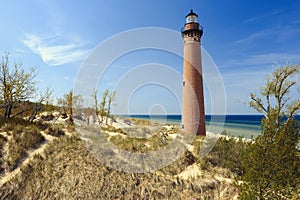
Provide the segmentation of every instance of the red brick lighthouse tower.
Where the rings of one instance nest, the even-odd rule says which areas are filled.
[[[183,132],[188,133],[199,135],[206,135],[205,118],[204,102],[203,87],[202,66],[201,49],[201,37],[203,34],[203,30],[198,21],[198,15],[191,10],[189,14],[186,17],[186,22],[182,31],[182,35],[184,40],[184,55],[183,78],[183,86],[182,109],[182,126]]]

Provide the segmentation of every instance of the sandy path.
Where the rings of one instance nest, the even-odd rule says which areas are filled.
[[[53,141],[56,138],[54,137],[46,134],[42,131],[41,130],[41,134],[45,139],[45,141],[36,149],[32,151],[28,152],[28,156],[27,157],[17,168],[10,172],[6,172],[4,176],[0,178],[0,187],[2,187],[2,186],[13,178],[20,173],[21,173],[21,167],[24,166],[28,165],[35,155],[40,154],[41,156],[47,147],[49,142]]]

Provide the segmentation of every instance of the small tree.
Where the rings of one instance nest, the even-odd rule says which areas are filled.
[[[81,95],[74,95],[72,90],[70,90],[69,93],[65,94],[64,94],[63,98],[58,99],[58,104],[61,105],[64,111],[68,112],[69,116],[69,122],[73,123],[73,111],[74,107],[78,106],[82,101],[82,99]]]
[[[48,106],[50,97],[51,96],[53,91],[52,91],[48,88],[47,88],[45,93],[40,93],[39,96],[38,100],[35,102],[34,102],[32,107],[31,110],[32,113],[31,114],[29,117],[29,121],[31,122],[35,119],[37,114],[40,112],[42,112],[45,108],[46,107]]]
[[[109,91],[110,90],[106,89],[103,94],[101,103],[100,104],[100,108],[99,113],[101,117],[101,122],[103,122],[103,120],[104,116],[108,113],[105,111],[107,111],[106,107],[108,95],[109,95]]]
[[[94,110],[97,118],[98,120],[99,125],[101,122],[101,120],[99,116],[100,115],[100,111],[98,105],[98,103],[97,90],[95,89],[92,96],[94,100]]]
[[[103,119],[105,115],[106,117],[105,123],[108,124],[108,118],[111,117],[111,107],[115,98],[115,92],[109,92],[109,90],[107,89],[103,92],[102,99],[99,106],[98,103],[97,90],[94,91],[92,95],[92,96],[94,100],[94,110],[98,120],[99,124],[103,122]]]
[[[35,68],[31,68],[27,73],[23,67],[22,69],[22,64],[15,63],[11,66],[9,62],[9,57],[8,59],[9,54],[7,53],[2,58],[0,65],[0,86],[1,106],[4,110],[4,118],[9,119],[11,118],[13,109],[18,107],[23,102],[29,99],[33,98],[36,91],[35,83],[33,80],[35,76]],[[19,114],[14,114],[15,117]]]
[[[299,72],[299,65],[293,66],[288,65],[284,67],[276,69],[268,79],[266,84],[261,90],[261,94],[265,100],[251,93],[250,106],[264,115],[262,122],[262,135],[257,137],[254,143],[250,145],[247,151],[247,155],[243,162],[245,172],[242,177],[243,183],[240,188],[242,199],[288,199],[293,198],[293,195],[297,193],[296,189],[300,184],[299,150],[297,150],[297,144],[299,141],[299,124],[295,119],[295,115],[300,111],[300,102],[299,98],[293,99],[289,94],[297,82],[291,78]]]
[[[108,102],[107,111],[106,120],[106,124],[108,124],[108,118],[111,117],[111,108],[112,104],[115,99],[115,91],[111,92],[108,94],[107,104]],[[111,120],[113,121],[113,117]]]

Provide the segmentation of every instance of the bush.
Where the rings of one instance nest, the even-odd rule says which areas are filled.
[[[247,147],[250,144],[239,139],[235,138],[231,138],[227,140],[225,137],[220,137],[216,144],[210,153],[205,157],[203,163],[201,164],[211,164],[212,166],[216,166],[229,169],[232,172],[238,176],[240,176],[243,174],[244,170],[242,165],[242,161],[245,155]]]
[[[118,136],[112,136],[110,140],[114,145],[118,146],[118,147],[127,151],[141,152],[145,152],[147,148],[148,147],[144,144],[148,141],[147,140],[146,138],[123,138],[122,136],[116,135]]]
[[[242,177],[243,184],[240,185],[240,197],[243,199],[294,199],[294,195],[299,197],[298,195],[300,184],[300,169],[299,150],[297,150],[297,145],[300,139],[299,134],[300,131],[299,122],[295,120],[295,117],[300,110],[300,100],[295,96],[290,95],[293,87],[297,85],[297,79],[292,77],[299,75],[300,69],[300,65],[292,66],[288,65],[277,69],[267,79],[266,85],[261,88],[261,97],[258,97],[254,94],[250,94],[251,99],[250,106],[264,115],[261,125],[262,129],[262,135],[256,138],[254,143],[249,146],[243,164],[245,171]]]
[[[112,126],[102,127],[101,125],[101,129],[102,131],[115,132],[124,134],[123,130],[119,128],[116,128]]]
[[[42,142],[46,139],[40,134],[38,129],[36,127],[32,126],[21,133],[20,138],[21,145],[24,149],[35,148]]]
[[[299,140],[299,123],[295,121],[287,127],[282,127],[277,130],[269,127],[263,130],[263,134],[257,138],[253,144],[248,148],[247,153],[243,162],[245,173],[242,177],[243,183],[240,187],[241,197],[245,199],[257,197],[261,199],[276,199],[280,197],[280,199],[292,199],[292,195],[296,194],[297,190],[296,188],[300,186],[300,166],[299,151],[295,148]]]
[[[55,137],[59,137],[65,135],[64,131],[59,127],[55,126],[51,126],[47,128],[45,132],[47,134]]]

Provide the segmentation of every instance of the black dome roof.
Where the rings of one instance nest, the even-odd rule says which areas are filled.
[[[199,16],[195,13],[194,13],[193,9],[191,9],[189,14],[185,16],[187,17],[193,15],[195,15],[197,17]]]

